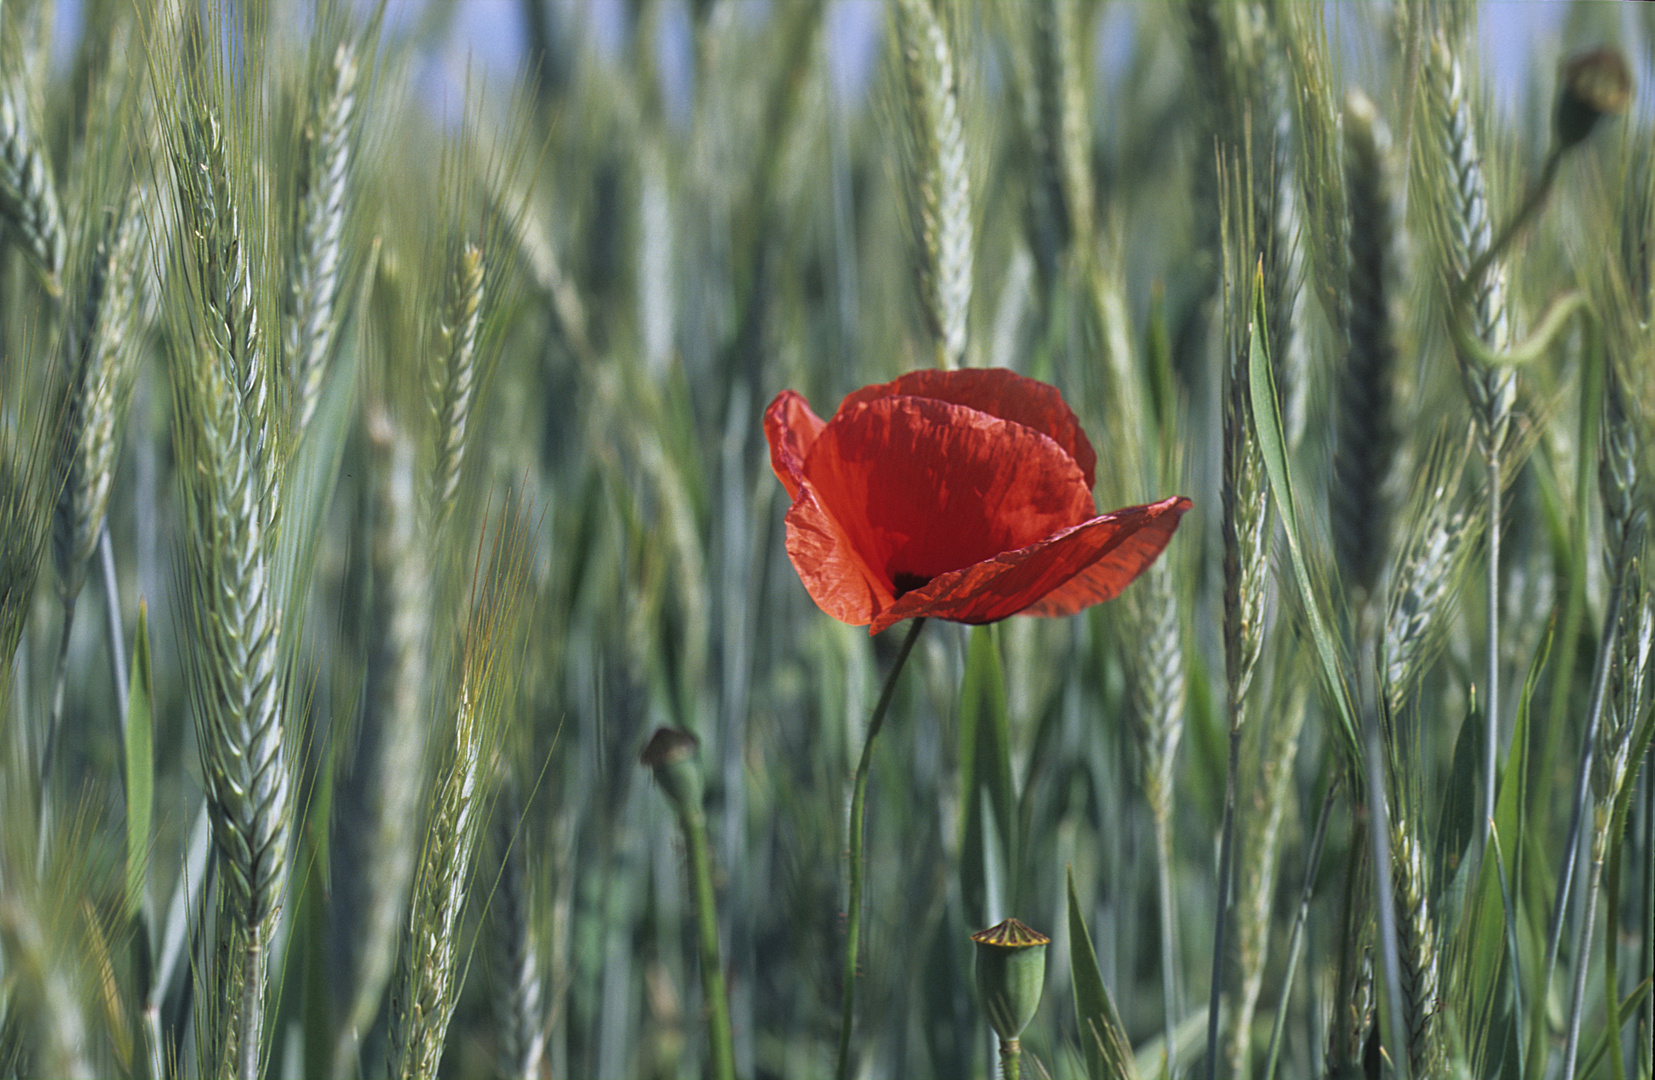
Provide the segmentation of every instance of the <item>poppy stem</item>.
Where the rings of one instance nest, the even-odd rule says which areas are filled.
[[[863,885],[863,843],[865,799],[874,742],[880,732],[900,674],[925,622],[926,618],[916,618],[912,622],[885,682],[870,721],[854,780],[850,811],[849,836],[849,889],[847,906],[845,958],[841,1007],[841,1022],[835,1074],[837,1080],[848,1080],[850,1073],[850,1045],[853,1022],[859,946],[861,901]]]

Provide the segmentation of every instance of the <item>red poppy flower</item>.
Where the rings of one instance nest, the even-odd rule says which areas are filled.
[[[1161,553],[1191,502],[1182,496],[1098,515],[1091,492],[1097,463],[1093,449],[1056,389],[1005,370],[919,371],[852,393],[825,424],[793,390],[780,393],[764,414],[774,471],[794,501],[785,518],[787,552],[807,591],[824,611],[842,621],[878,632],[903,619],[922,616],[985,624],[1019,613],[1064,617],[1117,595]]]

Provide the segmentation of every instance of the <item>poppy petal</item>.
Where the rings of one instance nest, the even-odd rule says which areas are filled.
[[[852,549],[893,593],[1035,543],[1094,517],[1093,499],[1073,458],[1040,431],[963,406],[931,399],[897,395],[841,409],[817,437],[805,463],[806,486],[814,491]]]
[[[916,396],[960,405],[1031,428],[1051,438],[1076,462],[1089,492],[1095,481],[1096,455],[1077,418],[1054,387],[1003,369],[970,369],[950,370],[926,369],[908,373],[888,383],[866,387],[850,394],[839,407],[841,413],[853,406],[892,396]]]
[[[905,594],[873,617],[869,633],[876,633],[908,617],[936,617],[967,623],[987,623],[1021,613],[1051,616],[1070,615],[1091,604],[1115,597],[1154,561],[1167,544],[1190,503],[1185,497],[1173,497],[1154,504],[1118,510],[1092,519],[1024,548],[1008,551],[955,572],[938,576],[926,585]]]
[[[813,490],[806,485],[785,516],[787,553],[807,592],[825,613],[850,625],[867,625],[879,611],[889,607],[894,598],[890,585],[868,567],[839,526],[824,509]]]
[[[783,390],[773,401],[764,414],[765,433],[770,444],[773,470],[791,497],[796,499],[802,479],[804,460],[825,423],[814,413],[801,395],[791,390]]]

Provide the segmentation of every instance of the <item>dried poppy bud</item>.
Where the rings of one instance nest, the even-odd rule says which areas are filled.
[[[1565,149],[1584,139],[1602,116],[1619,116],[1627,111],[1631,95],[1631,76],[1625,60],[1620,51],[1612,47],[1602,47],[1574,56],[1564,64],[1561,74],[1555,121],[1555,135],[1560,149]]]
[[[976,947],[975,981],[984,1010],[991,1026],[1002,1041],[1016,1040],[1037,1011],[1043,989],[1046,951],[1051,939],[1014,918],[1008,918],[995,926],[970,936]]]
[[[639,762],[652,770],[663,791],[681,813],[690,810],[699,810],[701,802],[701,778],[695,758],[700,743],[696,736],[682,729],[663,727],[656,731],[642,752]]]
[[[1097,456],[1057,389],[1006,370],[921,370],[850,394],[826,423],[793,390],[780,393],[764,414],[774,471],[794,501],[786,516],[787,552],[807,591],[827,614],[876,633],[903,619],[927,616],[980,625],[1021,613],[1063,617],[1115,596],[1159,556],[1191,502],[1181,497],[1098,515],[1092,498]]]

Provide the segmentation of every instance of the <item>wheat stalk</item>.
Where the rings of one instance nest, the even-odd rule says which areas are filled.
[[[1411,1074],[1420,1079],[1441,1076],[1445,1064],[1437,1022],[1439,1006],[1440,970],[1435,929],[1428,900],[1428,885],[1419,829],[1401,808],[1421,800],[1399,796],[1391,825],[1392,889],[1398,913],[1397,925],[1398,947],[1401,965],[1404,1014],[1400,1021],[1404,1030]]]
[[[466,242],[457,250],[436,335],[429,387],[430,405],[435,421],[435,456],[431,484],[430,514],[433,537],[442,531],[456,504],[462,464],[478,377],[478,341],[485,280],[483,251],[476,242]]]
[[[345,251],[343,241],[347,216],[359,71],[355,47],[345,40],[336,46],[329,60],[320,66],[311,95],[312,111],[302,130],[296,218],[288,277],[285,336],[288,368],[293,386],[296,430],[303,432],[314,416],[340,319],[338,303]]]
[[[957,74],[952,49],[940,15],[932,0],[897,0],[896,9],[897,35],[906,90],[905,99],[907,182],[911,226],[917,242],[916,272],[922,307],[935,344],[938,366],[955,369],[965,362],[974,250],[969,174]]]
[[[103,525],[112,488],[125,416],[141,358],[148,312],[147,228],[142,188],[133,187],[117,209],[106,212],[90,256],[76,315],[69,321],[64,337],[72,388],[66,425],[64,475],[54,521],[53,550],[61,594],[68,605],[81,590],[86,566]]]
[[[509,795],[502,798],[492,832],[499,873],[488,909],[489,981],[498,1045],[497,1060],[501,1076],[532,1080],[539,1075],[545,1045],[544,1008],[537,944],[531,921],[535,897],[531,894],[526,852],[518,835],[521,821],[517,800]]]
[[[1359,597],[1372,596],[1389,551],[1392,522],[1390,475],[1397,442],[1393,416],[1396,316],[1394,311],[1400,226],[1393,203],[1389,131],[1370,101],[1359,92],[1352,92],[1345,109],[1346,181],[1349,215],[1349,294],[1346,356],[1335,377],[1334,451],[1328,493],[1330,521],[1336,559],[1348,587]]]
[[[66,245],[64,221],[49,162],[25,114],[20,98],[20,90],[10,73],[0,71],[0,220],[17,240],[40,275],[50,295],[60,295]]]
[[[431,571],[422,538],[413,445],[386,413],[375,411],[368,418],[368,450],[373,479],[370,544],[373,599],[369,617],[372,643],[365,672],[363,725],[355,761],[362,781],[347,788],[357,823],[348,840],[366,897],[357,930],[351,995],[335,1048],[334,1075],[352,1074],[359,1037],[370,1028],[396,961],[397,931],[403,924],[417,850],[422,779],[426,775],[428,741],[424,675],[429,661]]]
[[[1061,0],[1042,0],[1033,11],[1033,68],[1038,119],[1034,129],[1035,149],[1039,166],[1034,195],[1041,210],[1049,240],[1048,250],[1041,252],[1048,275],[1058,256],[1076,248],[1088,252],[1093,235],[1093,197],[1084,86],[1080,76],[1084,68],[1072,54],[1077,35],[1075,5]]]
[[[228,74],[202,66],[185,79],[168,105],[177,220],[184,231],[173,249],[175,292],[171,306],[173,442],[180,469],[185,522],[180,572],[185,584],[186,670],[208,803],[222,871],[215,1008],[199,1041],[206,1071],[251,1080],[260,1073],[267,956],[288,873],[292,786],[287,749],[277,562],[282,431],[270,399],[268,367],[254,285],[255,241],[246,229],[237,179],[248,175],[252,127],[243,124],[247,102],[236,102]],[[214,27],[198,26],[183,48],[197,64]],[[235,119],[236,146],[225,146],[223,114],[227,108]]]
[[[1449,629],[1454,605],[1465,578],[1464,570],[1474,550],[1472,539],[1480,520],[1475,511],[1464,506],[1457,494],[1468,446],[1465,442],[1441,440],[1430,454],[1408,511],[1402,518],[1411,525],[1400,550],[1386,600],[1386,613],[1381,642],[1381,676],[1386,712],[1398,717],[1412,706],[1411,696]]]
[[[1261,331],[1254,318],[1255,300],[1263,279],[1247,273],[1252,237],[1251,188],[1227,173],[1223,176],[1221,230],[1225,260],[1226,361],[1221,435],[1223,456],[1220,484],[1220,527],[1223,544],[1223,624],[1229,744],[1220,845],[1219,890],[1208,1023],[1208,1077],[1215,1075],[1219,1050],[1219,1003],[1222,990],[1229,908],[1233,894],[1235,814],[1243,732],[1250,705],[1250,692],[1264,637],[1271,528],[1270,500],[1262,449],[1255,431],[1248,389],[1254,344],[1254,334]]]
[[[430,818],[415,872],[408,928],[391,1003],[388,1075],[397,1078],[435,1078],[459,989],[460,925],[488,799],[485,789],[495,765],[508,693],[505,676],[514,661],[516,625],[525,573],[526,543],[521,516],[509,506],[496,535],[486,574],[479,580],[462,646],[458,683],[448,710],[451,722],[444,732],[437,785],[430,802]]]
[[[1179,1018],[1181,997],[1177,979],[1177,936],[1176,899],[1172,877],[1172,842],[1174,771],[1185,720],[1185,673],[1178,600],[1174,585],[1173,559],[1161,558],[1146,571],[1142,583],[1128,593],[1138,634],[1133,639],[1137,644],[1131,676],[1133,730],[1139,749],[1141,783],[1154,825],[1161,927],[1163,1010],[1170,1054],[1171,1034]]]

